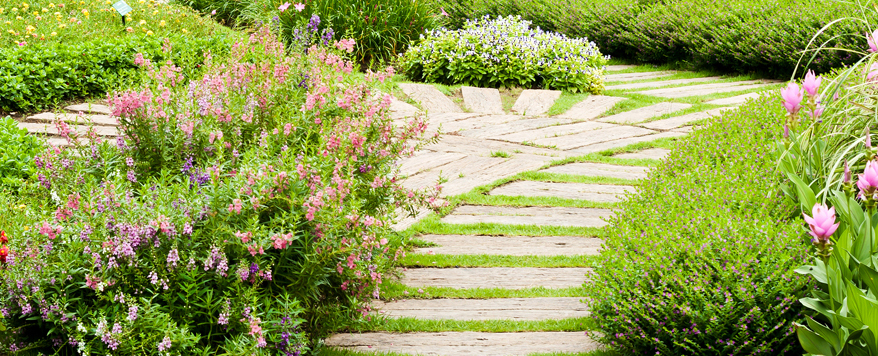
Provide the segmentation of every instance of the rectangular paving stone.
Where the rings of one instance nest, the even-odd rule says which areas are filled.
[[[614,165],[610,164],[586,162],[577,162],[550,167],[540,171],[542,172],[577,175],[606,177],[635,180],[646,178],[649,167]]]
[[[631,159],[653,159],[660,160],[666,158],[671,151],[667,149],[657,148],[653,148],[630,153],[623,153],[612,156],[618,158]]]
[[[606,123],[586,121],[581,122],[551,126],[508,134],[490,137],[490,138],[500,140],[511,142],[532,142],[549,137],[561,136],[585,132],[590,132],[617,127],[617,125]]]
[[[419,189],[433,187],[437,184],[440,176],[448,180],[443,186],[447,186],[456,180],[461,178],[460,175],[467,176],[479,173],[481,171],[502,163],[506,159],[498,158],[469,155],[461,159],[456,160],[444,165],[432,168],[407,178],[403,182],[403,186],[410,189]]]
[[[26,120],[30,122],[52,123],[58,119],[63,119],[68,125],[79,124],[87,125],[91,124],[105,126],[118,126],[118,118],[105,115],[86,115],[80,116],[76,114],[61,113],[57,114],[49,112],[29,116]]]
[[[578,120],[589,120],[594,119],[613,107],[617,103],[627,99],[625,98],[596,95],[591,95],[582,101],[576,104],[564,113],[557,117]]]
[[[679,127],[688,125],[690,122],[697,121],[720,115],[723,111],[731,109],[729,108],[717,108],[699,112],[697,112],[671,118],[649,122],[639,125],[648,128],[658,130],[668,130]]]
[[[420,103],[422,108],[426,110],[428,114],[437,113],[453,113],[464,112],[454,102],[437,89],[431,85],[427,84],[399,83],[398,85],[403,92],[412,99]]]
[[[480,88],[465,86],[461,88],[465,105],[473,112],[491,114],[504,114],[501,98],[498,89],[492,88]]]
[[[466,193],[477,187],[496,180],[514,175],[523,172],[535,170],[543,166],[551,160],[550,158],[540,159],[523,159],[512,158],[508,159],[504,159],[501,163],[487,167],[479,171],[467,174],[462,177],[456,177],[443,184],[442,196],[451,196]],[[517,157],[514,153],[513,157]]]
[[[454,209],[452,213],[442,218],[442,222],[452,224],[465,224],[488,223],[519,225],[562,226],[585,227],[601,227],[607,225],[605,219],[613,216],[612,210],[608,209],[584,208],[552,207],[520,207],[486,206],[463,205]]]
[[[652,134],[621,139],[602,142],[585,146],[570,150],[570,152],[585,153],[589,153],[598,152],[612,148],[623,147],[631,144],[643,142],[648,142],[663,138],[667,138],[684,136],[687,134],[673,131],[667,131]]]
[[[420,235],[418,239],[433,243],[440,246],[418,248],[414,249],[414,253],[425,254],[429,253],[447,255],[496,255],[519,256],[554,256],[597,255],[603,243],[601,239],[587,237],[569,236],[550,236],[540,237],[518,236],[481,236],[459,235]]]
[[[547,112],[561,95],[561,91],[551,90],[544,90],[526,89],[528,90],[523,90],[519,97],[514,104],[512,108],[512,112],[531,116],[538,116]]]
[[[637,67],[636,65],[608,65],[606,66],[605,67],[605,71],[608,72],[625,70]]]
[[[533,142],[540,145],[554,146],[562,150],[569,150],[580,147],[611,141],[640,136],[648,135],[657,132],[648,129],[630,126],[617,126],[604,129],[583,132],[570,135],[533,140]]]
[[[112,113],[112,109],[106,105],[90,103],[83,103],[65,107],[65,111],[66,110],[76,113],[81,112],[88,114],[89,113],[109,115],[113,114]]]
[[[409,268],[404,272],[404,276],[401,281],[404,285],[417,288],[428,287],[439,287],[459,289],[492,288],[515,289],[537,288],[541,287],[551,289],[577,287],[581,287],[591,272],[591,268],[538,268],[524,267],[520,268],[508,267],[496,267],[494,268]]]
[[[493,189],[489,193],[489,195],[516,196],[547,197],[552,197],[568,199],[576,199],[597,202],[618,202],[622,200],[619,198],[627,193],[636,191],[635,187],[631,186],[600,184],[574,183],[546,182],[528,181],[515,181]]]
[[[757,98],[762,95],[766,95],[766,93],[751,93],[729,97],[727,98],[717,99],[710,101],[706,102],[706,104],[719,105],[725,105],[736,106],[742,104],[748,100]]]
[[[376,302],[372,305],[385,316],[393,318],[415,318],[425,320],[557,320],[571,318],[587,317],[589,313],[581,297],[540,297],[538,298],[506,298],[484,299],[416,299],[400,300],[384,303]]]
[[[391,101],[389,108],[390,113],[391,117],[395,120],[405,118],[413,117],[417,115],[420,111],[417,107],[402,101],[394,97]]]
[[[639,108],[599,119],[598,121],[604,122],[628,124],[641,122],[654,117],[659,116],[690,108],[692,104],[665,102]]]
[[[424,171],[430,169],[437,167],[465,158],[467,155],[459,153],[421,151],[424,153],[419,153],[414,156],[402,160],[400,164],[400,173],[407,176],[413,175]]]
[[[745,84],[751,82],[762,82],[760,81],[746,81],[742,82],[733,82],[695,85],[683,87],[657,89],[638,92],[640,94],[670,98],[676,98],[709,95],[721,93],[741,91],[766,87],[771,84]]]
[[[361,352],[392,352],[415,355],[436,356],[480,355],[503,356],[523,356],[535,353],[583,353],[598,350],[600,345],[581,332],[526,332],[504,333],[472,332],[393,333],[377,332],[378,333],[344,334],[336,334],[326,340],[326,345]]]
[[[523,119],[518,115],[490,115],[482,114],[482,115],[470,118],[443,123],[440,130],[444,133],[456,132],[460,131],[460,132],[494,126]]]
[[[675,74],[674,72],[666,71],[662,71],[658,72],[637,72],[633,73],[611,74],[605,76],[604,82],[618,82],[631,81],[651,79],[659,78],[669,76]]]
[[[54,124],[44,123],[40,123],[24,122],[17,125],[30,133],[37,134],[58,135],[58,131]],[[97,135],[102,136],[118,136],[118,131],[116,127],[108,126],[93,126],[94,129]],[[88,132],[89,126],[73,125],[69,125],[72,130],[80,135],[84,135]]]
[[[662,80],[649,82],[621,84],[606,86],[606,90],[625,90],[660,87],[672,85],[689,84],[707,82],[722,79],[721,77],[703,77],[701,78],[675,79],[673,80]]]
[[[425,149],[435,151],[465,153],[469,155],[490,156],[491,152],[500,151],[513,154],[517,157],[524,155],[537,155],[549,158],[554,157],[567,157],[565,152],[550,149],[523,145],[513,143],[454,135],[444,135],[440,137],[439,142],[425,147]]]
[[[460,135],[469,137],[482,138],[497,137],[507,134],[536,129],[561,124],[568,124],[574,122],[570,119],[551,117],[525,118],[519,117],[519,120],[511,121],[504,123],[484,126],[484,127],[460,131]]]

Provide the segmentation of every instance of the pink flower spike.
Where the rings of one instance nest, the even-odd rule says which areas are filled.
[[[284,12],[291,4],[287,2],[278,7],[278,9],[282,12]]]
[[[878,187],[878,162],[872,161],[868,161],[863,173],[858,175],[857,187],[858,187],[863,198],[872,197]]]
[[[440,10],[441,10],[441,14],[444,16],[448,17],[449,15],[444,9],[444,7],[441,7]]]
[[[828,242],[831,235],[835,232],[839,225],[835,220],[836,218],[834,208],[827,208],[824,204],[817,203],[812,209],[812,216],[809,216],[803,213],[804,218],[811,231],[809,232],[818,242]]]
[[[813,120],[817,121],[820,117],[824,111],[824,107],[822,105],[818,105],[815,109],[808,112],[808,114]]]
[[[815,76],[813,70],[809,70],[804,79],[802,87],[803,87],[805,92],[811,97],[814,98],[818,94],[818,90],[822,80],[822,78]]]
[[[298,3],[294,5],[294,8],[299,12],[303,11],[305,9],[305,5],[301,3]]]
[[[783,104],[784,106],[791,115],[795,115],[801,108],[800,104],[803,99],[804,91],[800,89],[798,85],[792,82],[790,82],[787,87],[781,90],[781,95],[784,101]]]
[[[867,42],[870,48],[869,52],[875,53],[873,52],[878,52],[878,30],[876,30],[870,35],[872,36],[867,36]]]

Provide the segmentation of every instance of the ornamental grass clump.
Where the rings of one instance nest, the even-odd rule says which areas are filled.
[[[109,98],[124,137],[105,142],[91,132],[80,137],[62,121],[55,123],[59,133],[75,145],[72,149],[49,148],[34,159],[37,171],[18,196],[0,195],[0,229],[9,236],[8,255],[0,270],[0,348],[19,353],[161,355],[173,354],[298,355],[314,347],[330,333],[369,317],[371,299],[381,296],[379,286],[388,275],[392,262],[404,254],[390,226],[399,210],[409,209],[423,195],[401,187],[394,162],[414,151],[426,126],[420,117],[396,126],[389,116],[388,71],[357,76],[348,57],[354,43],[346,40],[311,46],[306,54],[287,54],[284,45],[265,27],[233,45],[228,58],[207,57],[202,77],[185,78],[173,62],[155,63],[139,55],[134,59],[150,80],[145,86],[112,93]]]
[[[461,30],[438,29],[430,32],[416,45],[411,47],[400,59],[402,71],[413,80],[446,84],[464,84],[482,87],[518,87],[551,89],[598,94],[603,90],[603,71],[608,57],[602,56],[596,45],[585,38],[570,38],[564,35],[530,28],[531,22],[513,16],[493,18],[486,16],[480,19],[468,21]]]

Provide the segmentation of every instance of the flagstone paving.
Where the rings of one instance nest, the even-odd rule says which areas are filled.
[[[491,268],[408,268],[405,272],[401,282],[407,286],[419,288],[426,287],[441,287],[459,289],[488,288],[520,289],[531,288],[562,288],[579,287],[586,281],[587,275],[591,273],[591,268],[543,268],[521,267],[495,267]]]
[[[621,200],[620,197],[629,192],[633,192],[635,188],[631,186],[600,184],[572,183],[544,182],[528,181],[517,181],[495,188],[488,193],[492,195],[519,196],[535,196],[585,200],[597,202],[617,202]]]
[[[607,90],[625,90],[660,87],[675,85],[688,84],[700,83],[723,79],[720,77],[704,77],[700,78],[679,79],[673,80],[662,80],[638,83],[618,84],[609,86],[605,86]]]
[[[650,129],[661,130],[668,130],[687,125],[692,122],[702,120],[714,116],[719,116],[723,111],[731,109],[729,108],[719,108],[693,113],[656,121],[641,124],[639,125]]]
[[[516,207],[494,206],[463,205],[454,209],[452,213],[442,218],[441,221],[450,224],[465,224],[488,223],[518,225],[557,226],[592,227],[601,227],[606,225],[605,219],[613,216],[612,210],[608,209],[592,208],[550,207]]]
[[[640,122],[658,116],[669,114],[678,111],[690,108],[693,105],[682,103],[660,103],[653,105],[640,108],[599,119],[599,121],[605,122],[627,124]]]
[[[580,297],[539,297],[534,298],[466,299],[433,299],[421,300],[415,299],[394,301],[386,303],[376,303],[375,307],[383,312],[386,317],[401,318],[406,317],[430,320],[554,320],[589,316],[588,310]]]
[[[589,338],[582,332],[531,332],[499,333],[477,332],[438,332],[401,334],[395,333],[378,332],[362,334],[337,334],[327,340],[325,344],[363,352],[395,352],[416,355],[442,356],[463,355],[495,355],[522,356],[534,353],[553,352],[586,352],[598,349],[598,344]]]
[[[422,235],[417,238],[435,244],[439,246],[416,248],[413,252],[417,254],[462,255],[495,255],[518,256],[536,256],[591,255],[597,254],[603,242],[596,238],[572,236],[541,236],[537,237],[525,236],[480,236],[458,235]]]
[[[624,166],[600,163],[582,162],[578,162],[550,167],[542,170],[542,172],[576,175],[606,177],[634,180],[646,178],[648,167],[632,166]]]
[[[665,71],[661,72],[641,72],[618,74],[611,74],[605,75],[604,82],[615,82],[634,81],[639,80],[654,79],[669,76],[675,74],[674,72],[670,71]]]
[[[479,88],[464,86],[461,88],[464,101],[467,108],[473,112],[491,114],[505,114],[502,106],[502,102],[499,90],[492,88]]]
[[[670,151],[670,150],[658,148],[654,148],[631,153],[625,153],[612,156],[618,158],[631,159],[655,159],[660,160],[666,158]]]
[[[514,104],[512,108],[512,112],[522,114],[533,116],[541,115],[547,112],[561,95],[561,91],[549,90],[535,90],[530,89],[526,90],[523,90],[519,97]]]

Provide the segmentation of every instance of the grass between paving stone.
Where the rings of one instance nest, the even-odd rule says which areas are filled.
[[[599,261],[598,256],[594,255],[552,256],[520,256],[498,255],[452,255],[438,254],[434,255],[424,254],[409,254],[397,263],[403,266],[416,267],[455,268],[460,267],[519,267],[542,268],[590,267]]]
[[[320,351],[320,356],[413,356],[410,354],[406,354],[391,352],[363,352],[341,349],[332,347],[334,348],[325,348]],[[602,351],[596,351],[581,353],[537,353],[526,355],[529,356],[619,356],[619,354],[609,351]]]
[[[385,280],[381,285],[381,300],[410,299],[434,299],[438,298],[471,299],[514,298],[559,297],[580,297],[586,294],[581,286],[554,289],[539,287],[522,289],[484,288],[459,289],[444,287],[414,287],[406,286],[397,281],[391,280]]]
[[[514,104],[524,89],[515,87],[513,88],[500,88],[499,90],[501,98],[501,101],[504,112],[510,113]]]
[[[561,95],[553,104],[553,105],[547,112],[544,116],[553,116],[561,114],[567,112],[571,107],[585,99],[590,95],[587,93],[573,93],[564,91]]]
[[[411,226],[406,232],[416,234],[464,235],[485,235],[508,236],[584,236],[599,237],[603,236],[602,228],[590,227],[550,226],[520,225],[515,225],[488,223],[466,224],[448,224],[441,221],[438,215],[432,213]]]
[[[495,333],[506,332],[556,332],[587,331],[593,328],[587,317],[571,318],[556,320],[521,321],[511,320],[427,320],[408,317],[402,318],[382,318],[378,317],[363,325],[350,329],[355,332],[382,331],[398,333],[423,332],[460,332],[464,331],[477,332],[491,332]]]

